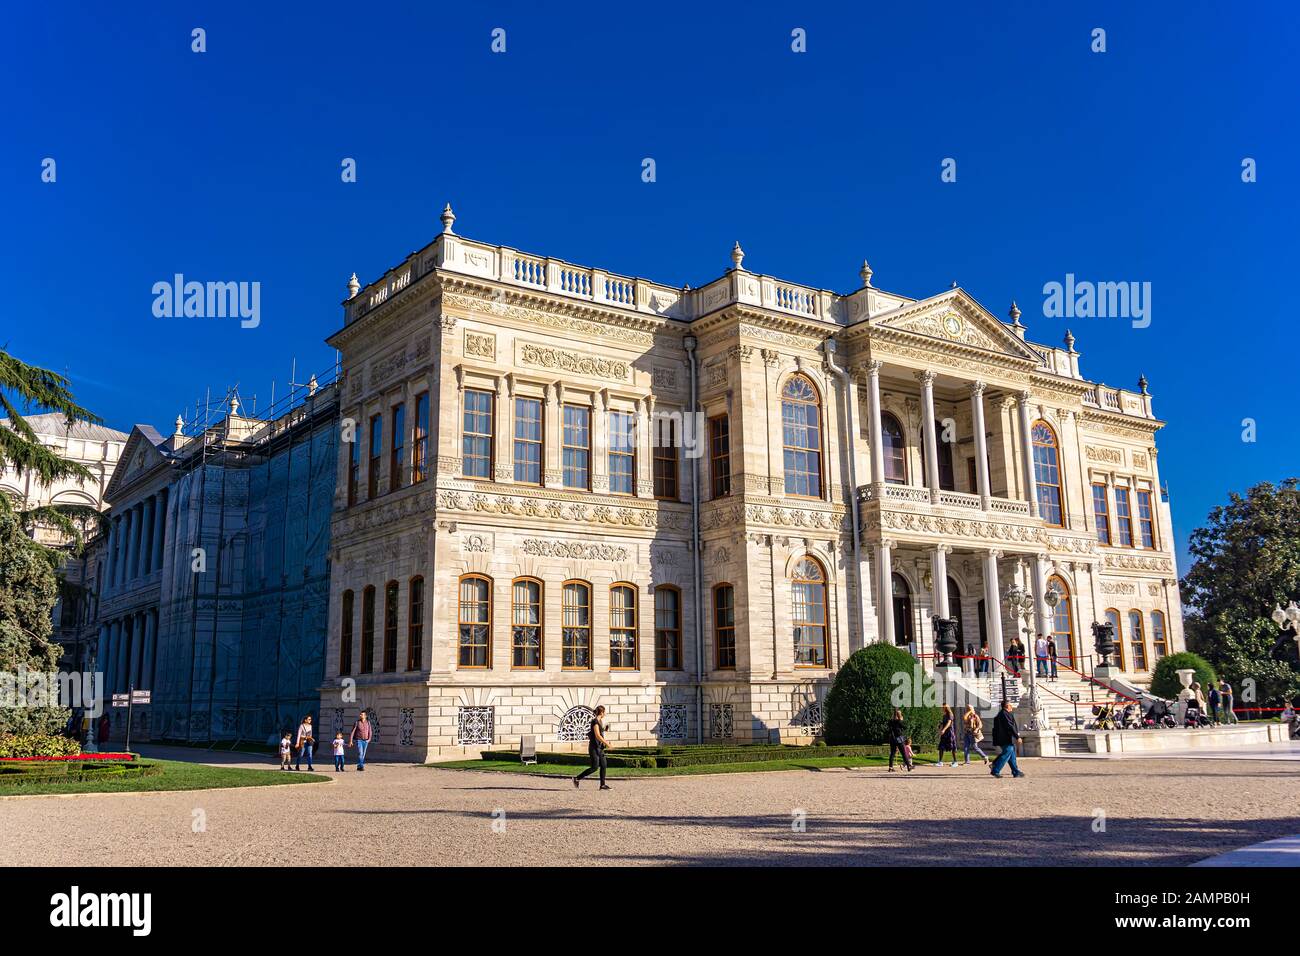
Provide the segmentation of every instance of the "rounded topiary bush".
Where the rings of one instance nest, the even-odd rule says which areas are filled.
[[[915,749],[932,749],[937,745],[938,729],[941,711],[933,683],[914,658],[905,651],[888,644],[873,644],[854,653],[841,667],[827,696],[824,709],[824,738],[828,744],[883,744],[888,742],[888,724],[895,706],[900,706]]]
[[[1179,652],[1162,658],[1155,665],[1150,687],[1152,694],[1167,699],[1176,699],[1183,688],[1177,673],[1180,669],[1193,668],[1196,672],[1193,680],[1200,683],[1203,694],[1207,695],[1211,684],[1217,684],[1217,676],[1212,666],[1200,655],[1190,652]]]

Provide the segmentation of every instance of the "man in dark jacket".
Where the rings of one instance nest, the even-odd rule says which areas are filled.
[[[1014,777],[1022,777],[1026,775],[1018,769],[1015,751],[1015,743],[1019,736],[1017,724],[1012,711],[1012,702],[1004,701],[1001,709],[994,721],[992,738],[994,745],[1002,748],[1001,752],[992,765],[991,774],[996,778],[1000,778],[1003,767],[1009,763]]]

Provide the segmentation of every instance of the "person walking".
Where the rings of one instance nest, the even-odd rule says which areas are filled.
[[[1222,681],[1220,697],[1223,710],[1224,723],[1237,724],[1238,720],[1233,707],[1234,692],[1231,684],[1226,679]]]
[[[367,712],[362,709],[349,735],[348,746],[356,746],[358,750],[358,771],[364,771],[367,751],[373,735],[373,724],[369,721]]]
[[[1220,694],[1217,687],[1211,684],[1207,697],[1208,709],[1208,715],[1212,724],[1217,725],[1220,721]]]
[[[1048,637],[1048,653],[1050,665],[1050,678],[1054,680],[1058,679],[1058,650],[1054,637]]]
[[[97,744],[101,747],[108,742],[111,734],[111,720],[108,714],[104,712],[99,719],[97,730]]]
[[[291,763],[292,739],[287,729],[283,734],[280,743],[279,749],[281,765],[280,769],[284,771],[288,771],[292,770]]]
[[[909,772],[913,769],[913,763],[904,748],[907,738],[906,726],[901,709],[895,708],[887,730],[890,748],[888,771],[894,772],[894,761],[896,754],[901,753],[904,764]]]
[[[314,741],[311,715],[306,715],[301,722],[296,734],[295,746],[297,750],[297,757],[295,770],[301,770],[302,758],[306,757],[309,771],[314,771],[313,761],[312,761]]]
[[[945,751],[950,751],[952,756],[951,766],[954,768],[958,766],[956,758],[956,731],[955,716],[951,707],[946,702],[942,707],[939,731],[939,750],[937,766],[942,768]]]
[[[964,763],[969,766],[971,750],[974,750],[980,757],[985,765],[989,765],[989,759],[978,745],[983,738],[982,720],[973,704],[968,703],[963,718],[963,739]]]
[[[979,654],[976,673],[979,676],[990,673],[990,663],[988,642],[987,638],[982,638],[980,643]]]
[[[607,761],[605,752],[609,744],[605,735],[606,728],[602,719],[606,711],[604,705],[598,705],[594,712],[594,718],[588,733],[590,766],[573,778],[574,788],[579,788],[581,780],[599,769],[600,791],[613,789],[606,784]]]
[[[335,770],[337,772],[345,772],[345,743],[342,732],[338,731],[332,742]]]
[[[1001,709],[994,721],[993,734],[993,744],[1001,748],[1001,752],[991,766],[991,776],[1001,779],[1003,767],[1009,763],[1014,777],[1019,778],[1026,775],[1018,768],[1015,751],[1015,744],[1019,736],[1017,724],[1012,711],[1013,704],[1009,701],[1004,701]]]
[[[1047,677],[1049,673],[1048,664],[1048,643],[1045,635],[1039,633],[1036,638],[1035,645],[1036,667],[1035,676]]]

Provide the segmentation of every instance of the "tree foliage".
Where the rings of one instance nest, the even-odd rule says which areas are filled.
[[[0,674],[18,675],[21,668],[29,672],[54,672],[61,652],[58,645],[50,640],[53,629],[51,613],[57,596],[58,580],[50,552],[27,537],[16,514],[0,511]],[[61,732],[68,718],[68,710],[57,707],[24,707],[0,706],[0,733],[24,735]]]
[[[1273,706],[1300,693],[1300,676],[1289,663],[1272,660],[1270,653],[1280,632],[1269,616],[1274,608],[1300,598],[1300,495],[1297,478],[1288,478],[1278,485],[1265,481],[1250,488],[1244,496],[1231,492],[1228,503],[1211,510],[1205,526],[1193,532],[1188,548],[1194,562],[1181,583],[1184,603],[1190,609],[1185,620],[1187,647],[1203,656],[1238,689],[1237,702]]]
[[[91,473],[82,465],[63,458],[44,445],[20,412],[15,402],[21,403],[24,410],[43,409],[64,414],[69,424],[78,420],[98,424],[102,420],[76,403],[71,393],[68,380],[53,371],[24,363],[4,350],[0,350],[0,410],[8,420],[8,428],[0,428],[0,471],[8,464],[22,474],[33,475],[46,485],[63,478],[93,479]]]
[[[882,744],[888,741],[888,724],[895,706],[896,688],[901,691],[903,716],[916,749],[932,749],[937,743],[940,708],[934,705],[936,695],[930,678],[910,654],[892,645],[877,643],[858,650],[840,668],[825,701],[824,736],[828,744]]]

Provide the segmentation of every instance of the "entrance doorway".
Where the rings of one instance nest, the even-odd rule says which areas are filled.
[[[894,638],[896,646],[907,647],[911,653],[916,653],[915,643],[916,639],[912,610],[912,601],[910,588],[905,578],[895,571],[892,576]]]

